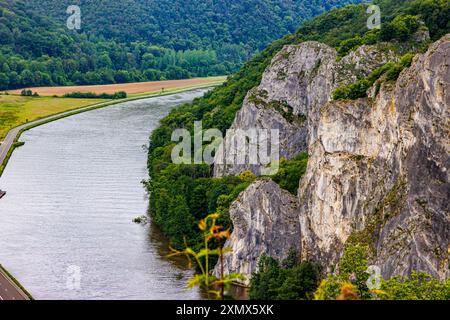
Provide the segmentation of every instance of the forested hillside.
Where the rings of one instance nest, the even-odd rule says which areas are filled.
[[[230,127],[248,91],[259,84],[263,73],[273,57],[284,45],[300,43],[309,40],[321,41],[335,48],[341,53],[346,53],[363,44],[372,44],[382,41],[389,41],[395,47],[402,42],[412,41],[411,36],[418,30],[421,20],[426,24],[434,41],[450,31],[448,19],[450,12],[450,3],[445,0],[376,0],[376,4],[381,6],[383,21],[381,30],[367,30],[366,23],[368,17],[366,5],[351,5],[338,10],[334,10],[306,23],[295,33],[273,43],[264,51],[245,64],[241,70],[233,76],[223,85],[192,104],[185,105],[172,111],[162,122],[161,127],[152,133],[149,157],[149,171],[152,179],[148,184],[153,219],[173,241],[174,245],[182,245],[184,236],[188,237],[190,244],[195,244],[199,236],[196,232],[196,222],[207,214],[219,211],[224,218],[223,224],[230,227],[230,222],[227,218],[228,208],[237,195],[251,183],[252,177],[248,175],[237,177],[212,178],[211,168],[206,165],[176,165],[171,162],[171,151],[174,145],[171,141],[171,134],[174,129],[182,127],[192,130],[194,121],[203,120],[203,129],[216,128],[224,131]],[[305,161],[296,158],[293,162],[281,163],[280,175],[274,179],[283,186],[290,190],[288,178],[295,174],[299,175],[304,171]],[[400,70],[395,70],[391,73],[399,74]],[[293,187],[298,187],[298,178]]]
[[[275,39],[293,31],[305,20],[333,7],[357,2],[361,0],[319,0],[311,1],[295,0],[283,1],[279,0],[213,1],[206,0],[172,1],[139,0],[112,1],[0,0],[0,90],[31,86],[101,84],[159,80],[229,74],[234,72],[255,53]],[[80,4],[82,21],[81,30],[71,31],[66,28],[66,21],[69,16],[66,12],[68,5]]]

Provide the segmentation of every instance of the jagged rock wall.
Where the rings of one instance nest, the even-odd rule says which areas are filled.
[[[233,255],[227,255],[224,261],[224,270],[228,273],[239,272],[249,277],[257,268],[259,258],[263,254],[279,259],[285,258],[286,248],[299,251],[299,237],[300,227],[299,223],[297,198],[288,192],[280,188],[276,183],[269,179],[265,179],[257,181],[253,184],[239,196],[238,200],[233,203],[230,209],[230,216],[234,223],[234,229],[231,237],[226,245],[233,250]],[[215,268],[215,274],[220,274],[220,265]]]
[[[248,127],[255,123],[272,124],[270,117],[278,115],[268,113],[264,104],[273,97],[291,102],[296,113],[307,112],[309,124],[286,127],[308,140],[310,157],[307,172],[300,184],[298,202],[291,207],[271,205],[272,199],[279,199],[284,192],[275,184],[264,183],[263,193],[253,185],[234,203],[230,211],[235,228],[233,235],[226,245],[238,251],[226,256],[226,272],[239,272],[249,275],[256,270],[256,257],[277,247],[276,258],[284,258],[292,245],[299,250],[303,259],[320,261],[328,270],[339,261],[345,242],[352,241],[366,243],[371,247],[371,263],[381,266],[384,276],[406,275],[413,269],[425,271],[442,278],[449,276],[450,211],[449,155],[450,149],[450,115],[449,78],[450,44],[448,35],[430,47],[427,53],[416,58],[411,68],[403,72],[397,83],[383,85],[377,97],[344,102],[330,101],[329,96],[316,103],[316,111],[302,109],[306,101],[295,103],[299,97],[289,100],[288,96],[298,91],[289,91],[278,84],[270,85],[266,83],[279,67],[277,56],[266,74],[272,74],[260,85],[266,92],[263,103],[248,102],[251,92],[233,126],[239,127],[245,118]],[[293,208],[296,214],[295,228],[291,229],[282,220],[277,220],[277,229],[268,219],[255,219],[254,207],[271,207],[271,217],[282,216],[287,212],[291,218]],[[344,58],[353,61],[354,66],[364,72],[360,59],[371,61],[368,48],[360,48],[360,53],[355,52]],[[300,50],[304,59],[310,56],[304,52],[330,52],[315,43],[305,43],[309,50]],[[235,168],[219,169],[215,172],[219,175],[240,171]],[[278,242],[288,229],[291,243]],[[258,240],[262,235],[272,241],[262,244]],[[349,78],[342,70],[337,77]],[[251,228],[257,228],[259,237],[252,232]],[[296,48],[284,48],[290,52]],[[317,117],[316,124],[312,115]],[[243,251],[247,246],[252,249]],[[326,62],[323,69],[328,69]]]
[[[347,240],[370,244],[372,263],[381,267],[384,276],[407,275],[414,269],[426,271],[437,277],[449,277],[448,254],[450,239],[450,181],[449,176],[450,154],[450,69],[450,40],[448,36],[433,45],[426,54],[418,57],[411,68],[402,74],[395,85],[384,85],[375,100],[365,99],[348,102],[330,102],[323,108],[319,122],[318,139],[311,143],[308,169],[299,189],[300,210],[299,214],[302,231],[302,257],[319,261],[330,269],[338,261]]]
[[[398,57],[395,53],[381,45],[373,46],[363,46],[339,60],[336,50],[324,44],[317,42],[305,42],[299,45],[289,45],[284,47],[273,59],[270,66],[265,71],[260,85],[248,93],[241,109],[237,114],[231,129],[277,129],[280,133],[279,143],[280,157],[290,159],[307,149],[309,140],[316,138],[316,134],[320,108],[331,99],[331,92],[341,84],[348,84],[368,75],[375,69]],[[250,164],[248,160],[244,164],[226,161],[227,152],[224,141],[216,154],[214,170],[215,176],[237,175],[246,170],[252,170],[256,175],[261,175],[261,165]],[[236,133],[228,133],[225,140],[232,144],[241,137]]]

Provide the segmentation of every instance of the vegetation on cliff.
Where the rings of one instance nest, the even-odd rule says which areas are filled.
[[[446,300],[450,299],[450,279],[442,280],[435,279],[425,273],[412,272],[410,279],[396,276],[387,280],[373,272],[370,272],[368,261],[368,250],[367,246],[359,245],[348,245],[340,262],[338,270],[335,274],[322,281],[315,294],[315,299],[322,300],[357,300],[361,299],[368,300]],[[373,285],[377,289],[370,289]]]
[[[310,263],[300,263],[297,254],[296,250],[291,250],[288,257],[280,263],[276,259],[266,256],[261,257],[259,263],[259,271],[252,275],[250,292],[248,297],[253,300],[289,300],[312,299],[313,294],[317,287],[319,279],[319,273],[318,266]]]

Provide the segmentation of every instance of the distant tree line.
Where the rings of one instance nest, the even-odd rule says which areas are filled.
[[[102,93],[98,94],[91,92],[77,92],[63,94],[65,98],[73,98],[94,99],[123,99],[127,98],[127,93],[122,91],[111,94],[106,93]]]

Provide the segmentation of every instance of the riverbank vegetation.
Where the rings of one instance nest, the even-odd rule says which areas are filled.
[[[76,92],[68,93],[64,94],[64,98],[68,98],[87,99],[126,99],[127,97],[127,93],[122,91],[111,94],[106,93],[102,93],[98,94],[91,92]]]
[[[196,274],[188,281],[188,289],[196,287],[203,289],[206,293],[208,298],[212,298],[224,301],[226,290],[229,290],[233,283],[245,281],[244,277],[238,273],[224,274],[224,270],[223,259],[224,255],[232,250],[223,248],[224,243],[230,236],[230,231],[223,228],[218,222],[220,218],[220,214],[214,213],[199,221],[198,228],[202,236],[202,246],[197,250],[187,246],[183,250],[171,249],[170,257],[183,255],[188,259],[190,266],[193,262],[200,272]],[[217,261],[220,267],[217,275],[211,273],[211,271]]]

